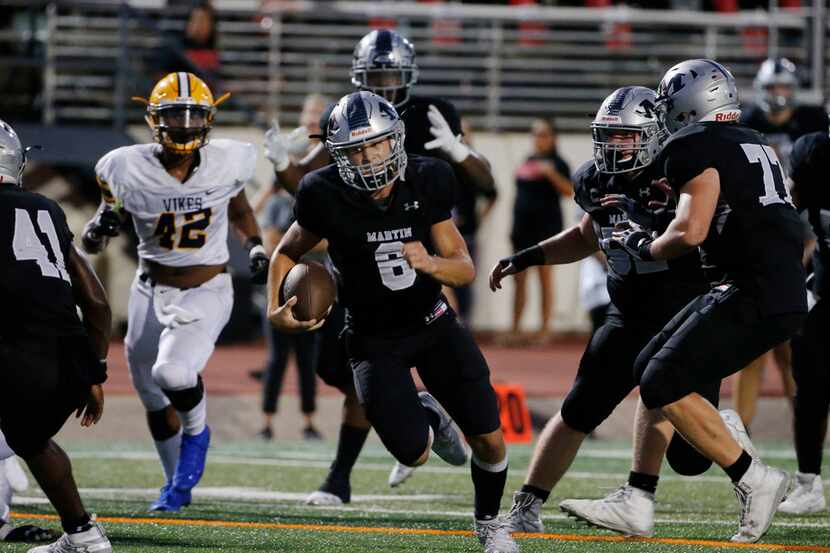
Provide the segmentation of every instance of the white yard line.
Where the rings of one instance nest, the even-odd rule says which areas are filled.
[[[365,513],[385,515],[426,516],[460,518],[471,518],[470,511],[443,511],[412,509],[395,509],[376,507],[357,507],[353,506],[331,507],[312,507],[293,502],[302,502],[308,494],[303,493],[274,491],[255,488],[219,487],[194,488],[193,495],[197,498],[231,501],[246,501],[273,502],[270,506],[275,511],[283,509],[295,511],[337,513]],[[154,488],[85,488],[80,490],[85,497],[104,499],[122,499],[126,496],[132,498],[152,499],[157,496],[158,490]],[[358,495],[352,497],[353,502],[391,501],[422,502],[445,500],[460,500],[463,496],[453,495],[425,494],[395,495],[384,494]],[[691,519],[679,517],[661,517],[654,520],[658,524],[674,524],[694,526],[735,526],[737,522],[733,517],[725,517],[721,519]],[[776,527],[795,528],[830,528],[830,521],[800,521],[778,517],[774,523]],[[30,496],[24,497],[18,496],[13,499],[13,505],[48,504],[44,497]],[[566,515],[553,513],[546,513],[542,515],[543,520],[557,521],[568,520]],[[549,510],[554,510],[555,506],[551,505]],[[582,524],[574,521],[578,525]]]

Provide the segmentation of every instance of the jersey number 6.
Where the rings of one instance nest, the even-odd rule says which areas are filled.
[[[164,212],[160,214],[155,228],[154,235],[159,237],[159,245],[167,249],[199,249],[206,243],[207,234],[204,230],[209,226],[212,214],[212,208],[206,208],[195,212],[184,213],[185,222],[180,228],[180,234],[177,245],[174,238],[177,232],[176,213],[172,212]]]
[[[382,283],[391,290],[396,291],[408,288],[414,284],[417,276],[416,272],[403,257],[402,251],[403,243],[399,241],[381,243],[375,251],[375,258],[381,278]]]

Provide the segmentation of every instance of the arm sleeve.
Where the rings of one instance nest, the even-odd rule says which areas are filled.
[[[316,192],[315,179],[316,177],[312,174],[308,174],[301,179],[296,197],[296,202],[294,208],[294,216],[298,224],[305,229],[311,232],[321,239],[327,237],[325,224],[327,217],[323,210],[325,205]]]

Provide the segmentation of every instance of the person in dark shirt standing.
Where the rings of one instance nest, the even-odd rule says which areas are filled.
[[[792,155],[792,196],[799,210],[806,210],[810,224],[817,237],[817,245],[812,258],[813,275],[812,292],[817,302],[810,310],[802,332],[792,340],[793,358],[793,375],[797,384],[794,405],[794,431],[798,470],[795,476],[795,488],[778,509],[784,513],[801,514],[823,511],[826,507],[821,471],[824,443],[827,432],[828,414],[830,407],[830,355],[827,338],[830,327],[830,245],[830,190],[826,182],[830,169],[830,137],[826,129],[803,136],[795,142]]]
[[[64,533],[56,543],[31,549],[29,553],[48,553],[54,551],[81,553],[88,551],[110,553],[112,548],[100,524],[91,519],[80,498],[68,456],[52,439],[74,411],[85,427],[96,424],[102,416],[104,403],[102,384],[106,379],[106,358],[109,346],[111,313],[104,289],[89,265],[74,247],[64,212],[55,202],[40,195],[23,190],[22,181],[25,153],[15,132],[8,124],[0,120],[0,265],[3,277],[0,281],[0,414],[0,428],[10,448],[23,459],[59,514]],[[78,317],[77,306],[82,310],[83,321]]]
[[[279,298],[279,290],[287,272],[322,239],[328,239],[330,256],[342,280],[339,299],[346,309],[345,341],[355,389],[369,421],[390,453],[404,466],[420,466],[428,460],[430,448],[446,462],[460,467],[470,461],[464,441],[465,436],[472,451],[470,467],[475,494],[474,529],[486,553],[516,553],[520,550],[498,515],[507,475],[508,463],[495,393],[490,382],[488,365],[469,331],[459,323],[440,290],[443,285],[469,284],[476,273],[465,244],[451,217],[454,175],[448,163],[435,158],[408,154],[404,148],[405,126],[392,105],[380,96],[362,90],[340,99],[326,126],[326,146],[337,163],[305,175],[297,194],[296,221],[287,231],[270,262],[268,293],[269,319],[281,331],[314,331],[323,321],[295,321],[291,308],[298,298]],[[428,391],[418,393],[409,369],[415,366]]]
[[[534,152],[516,171],[516,195],[514,204],[511,237],[514,252],[524,250],[562,231],[563,221],[560,200],[562,196],[571,197],[573,193],[569,165],[558,155],[555,125],[550,120],[538,119],[533,124],[531,129]],[[538,272],[542,297],[540,335],[544,337],[549,333],[554,301],[554,285],[551,265],[538,265]],[[512,330],[515,335],[518,331],[526,300],[526,271],[515,274],[515,289]]]

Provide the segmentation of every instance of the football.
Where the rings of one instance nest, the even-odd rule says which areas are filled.
[[[294,317],[299,321],[318,320],[324,316],[336,299],[336,285],[331,273],[321,264],[314,261],[295,265],[284,278],[282,286],[281,300],[284,301],[293,296],[297,296],[297,302],[292,308]]]

